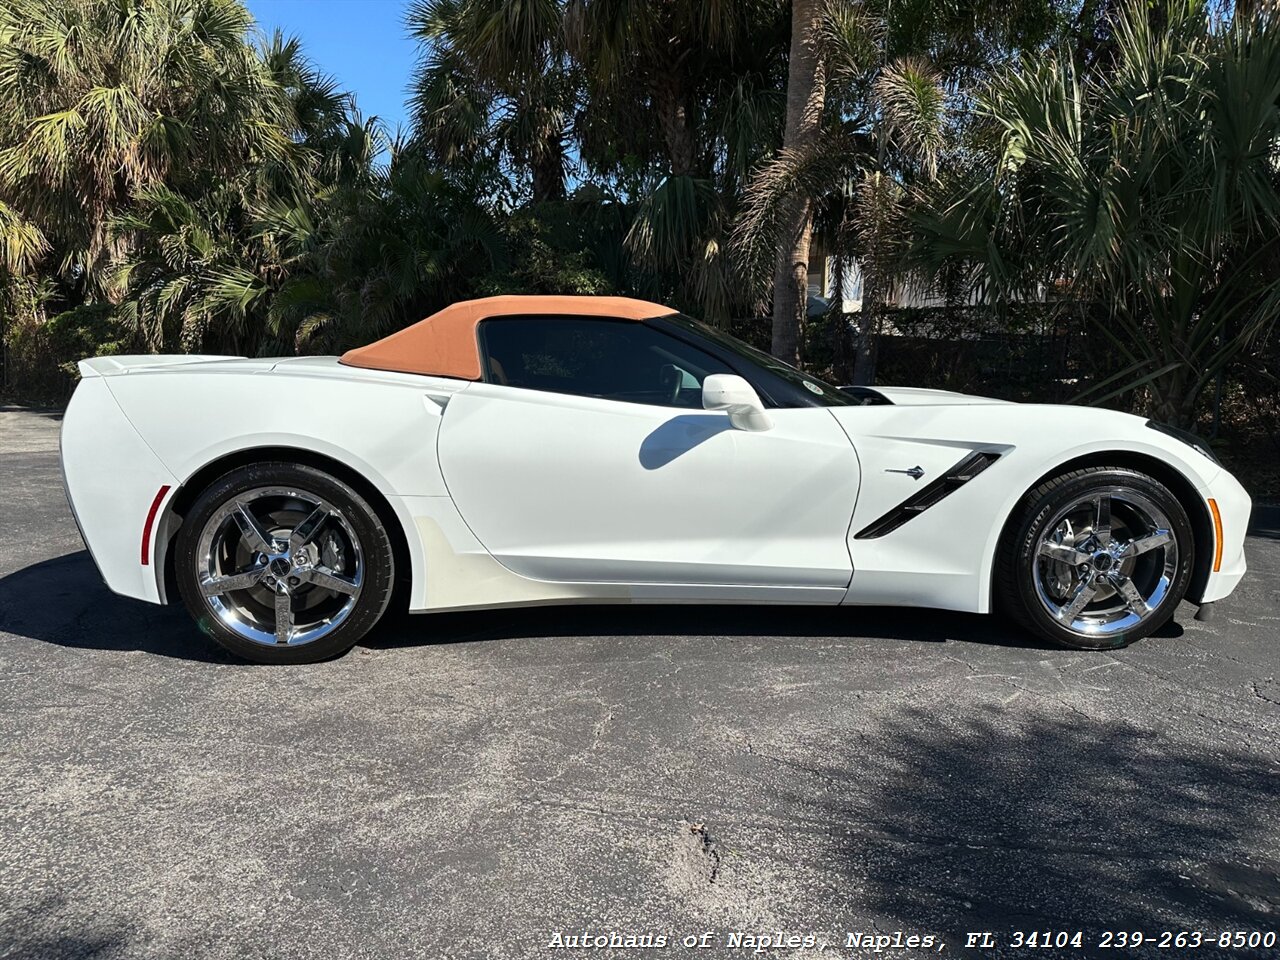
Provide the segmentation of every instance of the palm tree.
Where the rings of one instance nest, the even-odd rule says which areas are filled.
[[[280,128],[290,140],[287,152],[260,156],[240,169],[215,176],[203,169],[194,177],[170,177],[132,190],[127,207],[109,219],[110,236],[119,243],[107,291],[119,302],[115,317],[153,350],[294,353],[308,334],[322,327],[321,317],[301,311],[293,281],[321,247],[334,221],[346,216],[350,196],[377,189],[376,157],[388,145],[378,120],[361,118],[352,98],[306,59],[298,40],[278,33],[254,46],[244,45],[257,56],[272,95],[283,106]]]
[[[869,382],[874,375],[874,336],[879,316],[899,274],[905,229],[904,205],[911,183],[934,174],[945,137],[949,103],[962,97],[962,83],[1000,63],[1012,49],[1036,48],[1061,25],[1053,0],[1011,5],[985,0],[942,5],[924,0],[890,3],[880,0],[826,0],[814,21],[811,4],[793,3],[793,84],[789,84],[789,119],[808,118],[788,145],[759,165],[746,192],[744,206],[734,229],[734,245],[745,272],[759,284],[771,275],[773,283],[762,292],[774,300],[774,349],[794,361],[799,355],[811,224],[814,214],[832,231],[827,244],[856,253],[864,276],[864,311],[859,323],[856,382]],[[843,211],[838,221],[822,214],[833,203]],[[809,49],[818,57],[810,70]]]
[[[399,140],[389,148],[390,161],[367,186],[338,189],[322,200],[313,214],[287,205],[257,212],[256,234],[283,258],[286,268],[270,302],[267,331],[299,352],[338,351],[367,342],[417,320],[454,301],[475,295],[479,279],[503,261],[503,244],[492,214],[465,184],[459,184],[445,172],[430,168],[420,153]]]
[[[419,144],[443,165],[474,164],[478,155],[487,158],[498,170],[505,162],[528,175],[534,202],[563,199],[566,191],[568,125],[577,94],[577,79],[565,51],[562,2],[554,0],[511,3],[500,0],[415,0],[406,18],[411,33],[423,45],[424,55],[412,81],[413,125]]]
[[[722,323],[751,301],[728,251],[728,235],[749,170],[777,144],[784,104],[778,93],[785,64],[785,24],[779,5],[763,0],[706,0],[702,2],[617,3],[612,0],[569,0],[566,16],[568,47],[582,73],[583,99],[574,127],[585,171],[614,185],[623,199],[635,202],[635,216],[626,241],[635,265],[655,281],[655,296],[668,297]]]
[[[577,175],[595,178],[592,196],[610,196],[612,207],[632,212],[626,244],[632,267],[627,286],[696,307],[708,318],[724,320],[745,302],[724,241],[746,173],[776,137],[781,101],[776,89],[782,63],[778,6],[768,0],[712,0],[706,3],[617,4],[606,0],[416,0],[407,20],[425,53],[413,81],[414,146],[454,177],[469,176],[503,188],[493,202],[494,209],[516,205],[527,195],[536,204],[566,200],[571,159],[577,159]]]
[[[1125,5],[1113,31],[1114,57],[1110,72],[1079,72],[1069,52],[1016,66],[1001,75],[982,96],[978,110],[986,122],[970,146],[970,168],[947,185],[917,217],[917,259],[927,267],[958,269],[999,301],[1035,297],[1040,289],[1060,290],[1060,304],[1096,316],[1094,349],[1101,369],[1120,367],[1086,395],[1098,403],[1138,390],[1152,415],[1185,427],[1195,420],[1202,391],[1280,314],[1280,23],[1268,13],[1219,20],[1205,3],[1196,1],[1164,7],[1163,24],[1155,26],[1145,3]]]
[[[378,117],[362,118],[353,95],[341,89],[333,77],[323,74],[306,57],[299,39],[275,30],[270,38],[258,43],[258,54],[273,85],[282,93],[288,106],[287,127],[296,147],[290,154],[288,165],[278,165],[269,157],[259,164],[255,186],[260,196],[287,195],[302,198],[327,184],[353,185],[369,175],[378,152],[386,147],[386,135]]]
[[[819,37],[823,11],[822,0],[793,0],[783,151],[803,157],[818,143],[826,93],[825,67],[819,49]],[[813,221],[811,199],[802,192],[787,197],[780,214],[781,243],[774,272],[772,351],[774,355],[790,363],[799,363],[799,338],[806,314],[809,255]]]
[[[316,181],[316,190],[302,196],[289,192],[255,200],[255,170],[191,199],[162,186],[140,192],[132,209],[113,220],[114,230],[132,237],[133,252],[121,261],[113,278],[121,294],[118,317],[153,349],[271,355],[323,351],[335,352],[376,338],[472,292],[474,280],[501,260],[501,244],[489,212],[442,173],[425,168],[420,154],[383,141],[379,130],[352,112],[344,136],[333,130],[329,151],[316,151],[315,166],[322,171],[361,170],[360,176]],[[384,150],[391,155],[386,167],[372,162]]]
[[[664,2],[632,4],[603,0],[569,0],[567,15],[570,49],[585,73],[584,125],[588,152],[641,146],[664,159],[667,173],[675,177],[708,175],[713,157],[712,116],[706,95],[733,74],[726,66],[758,66],[761,41],[768,39],[775,15],[762,0],[705,0],[699,3]]]
[[[854,248],[863,272],[863,294],[857,332],[857,350],[851,382],[861,386],[874,382],[881,319],[893,288],[903,275],[907,185],[930,182],[936,175],[947,119],[943,79],[929,62],[919,57],[904,57],[880,71],[874,83],[872,101],[877,106],[871,139],[875,149],[874,158],[863,171],[849,212],[856,225],[851,229],[857,238]]]
[[[872,333],[899,269],[906,183],[935,173],[945,117],[945,97],[940,74],[922,57],[904,56],[889,64],[880,64],[886,27],[858,5],[831,4],[812,28],[812,44],[831,80],[809,88],[808,112],[828,110],[824,130],[811,115],[804,136],[759,168],[749,188],[743,214],[735,229],[735,244],[754,276],[764,277],[763,265],[771,251],[778,251],[773,273],[773,352],[782,359],[797,363],[805,313],[809,247],[814,210],[839,209],[839,217],[823,216],[829,247],[856,255],[863,275],[863,309],[859,319],[859,343],[854,382],[870,382],[874,361]],[[831,88],[824,105],[818,87]]]
[[[111,217],[125,208],[134,193],[165,183],[177,188],[209,182],[266,159],[287,165],[294,146],[287,132],[288,103],[244,37],[253,22],[239,0],[157,0],[147,3],[111,3],[98,0],[12,0],[0,7],[0,173],[0,202],[8,213],[0,223],[0,247],[9,252],[43,250],[50,269],[91,297],[101,295],[110,262],[128,238],[108,230]]]
[[[239,184],[229,184],[191,200],[161,184],[138,191],[132,207],[112,220],[117,235],[130,237],[130,252],[119,260],[112,280],[120,292],[119,319],[153,350],[197,352],[212,346],[230,353],[248,352],[257,327],[251,322],[264,305],[268,290],[264,275],[270,268],[263,251],[243,227],[245,212]]]
[[[0,200],[0,281],[7,276],[27,275],[48,250],[48,242],[40,228],[6,203]]]

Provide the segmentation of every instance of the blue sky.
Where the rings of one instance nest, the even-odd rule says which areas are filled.
[[[306,55],[324,72],[334,76],[341,87],[356,94],[358,106],[365,116],[376,115],[383,119],[393,135],[397,124],[407,124],[406,91],[416,52],[415,46],[407,37],[403,22],[407,0],[245,0],[248,8],[267,35],[277,28],[301,38]]]

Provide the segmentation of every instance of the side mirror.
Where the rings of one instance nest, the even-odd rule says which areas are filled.
[[[769,430],[773,425],[753,387],[742,377],[730,374],[713,374],[705,378],[702,390],[703,407],[707,410],[727,412],[732,427],[746,431],[757,432]]]

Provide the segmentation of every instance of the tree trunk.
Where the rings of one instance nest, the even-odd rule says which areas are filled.
[[[878,341],[882,318],[894,290],[895,274],[893,261],[888,252],[894,226],[893,182],[884,171],[883,139],[878,169],[869,174],[865,185],[864,205],[860,213],[864,237],[861,264],[864,280],[862,304],[858,326],[859,332],[853,382],[856,386],[874,384]]]
[[[795,198],[789,205],[786,222],[792,229],[786,234],[775,269],[771,349],[774,356],[790,364],[798,365],[801,361],[801,340],[807,311],[809,255],[812,235],[812,221],[810,204],[806,198]]]
[[[562,200],[566,198],[565,175],[565,159],[563,142],[557,137],[545,140],[535,152],[531,165],[533,202]]]
[[[693,132],[690,127],[690,118],[681,75],[677,72],[683,68],[673,64],[671,69],[662,73],[657,80],[654,90],[654,101],[667,150],[671,174],[675,176],[691,175],[695,169],[696,153]]]
[[[522,109],[535,113],[537,125],[535,133],[527,149],[525,159],[531,174],[533,203],[562,200],[566,197],[565,170],[566,166],[565,143],[565,132],[560,114],[546,100],[546,93],[533,88],[528,91],[531,97],[522,105]]]
[[[786,362],[799,364],[801,339],[806,310],[809,254],[812,231],[812,208],[808,198],[796,197],[786,207],[782,224],[783,238],[775,266],[772,329],[772,354]],[[825,74],[816,49],[817,32],[823,7],[821,0],[793,0],[784,148],[799,153],[811,149],[817,141],[825,98]]]
[[[878,336],[877,336],[882,302],[884,295],[881,290],[882,283],[878,273],[864,265],[863,279],[864,279],[862,306],[858,320],[858,340],[852,381],[854,385],[867,386],[874,384]]]
[[[1154,420],[1187,430],[1195,430],[1200,395],[1203,391],[1191,370],[1185,366],[1176,369],[1160,378],[1148,388],[1150,414]]]
[[[830,320],[831,326],[833,356],[832,375],[837,384],[848,382],[851,376],[850,361],[852,353],[848,333],[848,319],[844,307],[844,291],[846,280],[846,263],[844,251],[839,243],[832,252],[834,266],[833,281],[834,310]]]

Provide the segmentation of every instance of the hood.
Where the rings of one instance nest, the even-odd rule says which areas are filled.
[[[870,389],[884,397],[895,405],[964,405],[987,404],[1005,404],[1011,402],[990,398],[982,397],[944,390],[908,387],[876,386]]]

